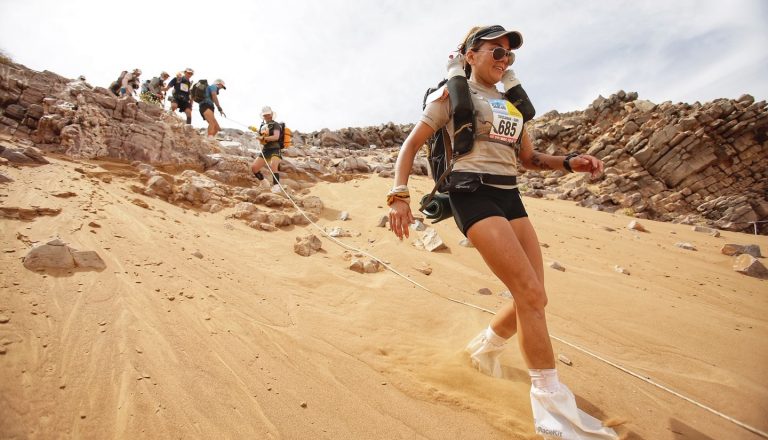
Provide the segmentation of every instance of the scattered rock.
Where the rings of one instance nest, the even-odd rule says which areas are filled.
[[[143,200],[138,198],[135,198],[131,200],[131,204],[132,203],[145,209],[150,209],[150,207],[148,203]]]
[[[342,211],[339,216],[339,220],[344,221],[346,221],[350,219],[350,214],[346,211]]]
[[[560,263],[556,261],[553,261],[549,263],[549,267],[556,270],[564,272],[566,270],[565,267],[560,264]]]
[[[24,267],[34,271],[52,269],[71,269],[75,268],[101,270],[106,269],[106,264],[95,251],[79,251],[68,246],[61,239],[54,239],[42,245],[32,247],[24,258],[23,263]]]
[[[466,238],[465,238],[461,240],[460,239],[459,245],[463,247],[472,248],[474,248],[474,246],[470,239]]]
[[[630,275],[630,272],[626,269],[618,265],[615,265],[614,267],[614,271],[621,274]]]
[[[51,194],[52,196],[60,198],[66,198],[73,197],[77,196],[77,194],[73,192],[69,191],[62,191],[60,192],[56,192]]]
[[[379,219],[378,224],[377,222],[377,227],[385,227],[388,223],[389,219],[388,215],[382,215]]]
[[[690,243],[686,242],[678,242],[674,244],[676,245],[675,246],[680,248],[693,251],[697,251],[696,247]]]
[[[0,324],[8,323],[10,320],[10,318],[8,316],[4,315],[0,315]]]
[[[349,269],[355,271],[359,273],[375,273],[384,270],[384,266],[379,262],[373,259],[365,259],[354,258],[350,264]]]
[[[432,228],[428,228],[422,235],[421,238],[414,241],[414,245],[417,247],[422,248],[430,252],[437,251],[443,249],[447,249],[447,247],[443,241],[439,236],[436,230]]]
[[[645,227],[635,220],[632,220],[627,226],[628,229],[635,230],[641,232],[648,232]]]
[[[415,268],[414,269],[426,275],[430,275],[431,274],[433,270],[428,263],[424,262],[423,262],[418,265],[413,267]]]
[[[486,288],[480,288],[477,292],[478,294],[483,295],[492,295],[492,291],[490,289]]]
[[[720,232],[718,230],[711,228],[703,226],[699,226],[697,225],[692,227],[692,231],[699,232],[708,234],[714,237],[718,237],[720,236]]]
[[[302,256],[309,256],[319,251],[322,247],[322,241],[316,236],[312,234],[302,237],[296,237],[296,242],[294,245],[294,252]]]
[[[558,360],[563,363],[569,366],[572,366],[572,361],[566,356],[562,354],[558,354]]]
[[[409,227],[413,230],[421,232],[426,230],[426,226],[420,220],[416,219]]]
[[[501,292],[500,292],[499,296],[500,296],[503,298],[509,299],[513,299],[513,296],[509,290],[505,290]]]
[[[758,245],[741,245],[729,243],[724,245],[721,249],[721,253],[730,256],[737,256],[743,254],[747,254],[757,258],[761,258],[761,251]]]
[[[736,271],[752,277],[763,279],[768,279],[768,269],[758,260],[754,256],[747,254],[742,254],[737,256],[733,264],[733,269]]]
[[[198,250],[199,251],[196,251],[191,255],[197,258],[201,259],[203,258],[203,254]]]

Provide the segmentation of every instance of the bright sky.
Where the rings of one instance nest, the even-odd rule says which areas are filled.
[[[123,69],[142,68],[146,80],[165,70],[172,74],[189,66],[196,70],[193,79],[224,79],[227,85],[219,99],[230,120],[220,121],[223,127],[243,128],[240,124],[258,124],[261,106],[271,105],[278,119],[300,131],[418,121],[424,90],[444,77],[446,57],[472,25],[498,24],[520,31],[525,37],[513,67],[540,115],[554,109],[562,112],[584,109],[599,95],[607,96],[619,90],[638,91],[640,98],[653,101],[702,102],[749,93],[759,100],[768,98],[768,1],[758,0],[560,0],[464,0],[375,0],[183,1],[0,0],[0,49],[16,61],[36,70],[49,70],[70,78],[83,74],[92,85],[108,86]],[[195,106],[194,126],[205,126]]]

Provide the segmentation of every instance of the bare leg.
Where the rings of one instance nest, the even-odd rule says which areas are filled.
[[[251,166],[251,169],[254,174],[257,173],[263,168],[266,163],[262,157],[257,157],[254,161]]]
[[[553,351],[548,332],[544,310],[547,300],[543,282],[543,268],[537,271],[534,265],[542,265],[539,251],[532,250],[532,243],[537,241],[532,227],[527,219],[520,219],[510,222],[501,217],[489,217],[478,222],[469,229],[468,236],[480,253],[489,267],[511,292],[514,298],[514,303],[504,307],[493,320],[491,326],[504,334],[499,333],[501,337],[513,334],[515,327],[517,329],[520,346],[529,369],[553,369],[555,365]],[[534,253],[533,258],[529,257],[528,252]],[[518,233],[524,238],[519,240]]]
[[[206,109],[203,114],[204,118],[209,123],[207,133],[209,137],[213,137],[218,131],[218,124],[215,118],[214,112],[210,109]]]

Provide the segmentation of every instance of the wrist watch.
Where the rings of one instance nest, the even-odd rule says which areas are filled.
[[[564,169],[570,173],[574,173],[571,167],[569,162],[571,158],[577,157],[581,154],[580,153],[574,152],[569,152],[565,157],[563,161],[563,165]]]

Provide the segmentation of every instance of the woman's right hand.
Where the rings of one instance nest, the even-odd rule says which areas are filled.
[[[395,199],[390,206],[389,217],[390,228],[400,240],[409,237],[409,225],[413,223],[414,219],[409,204],[403,200]]]

